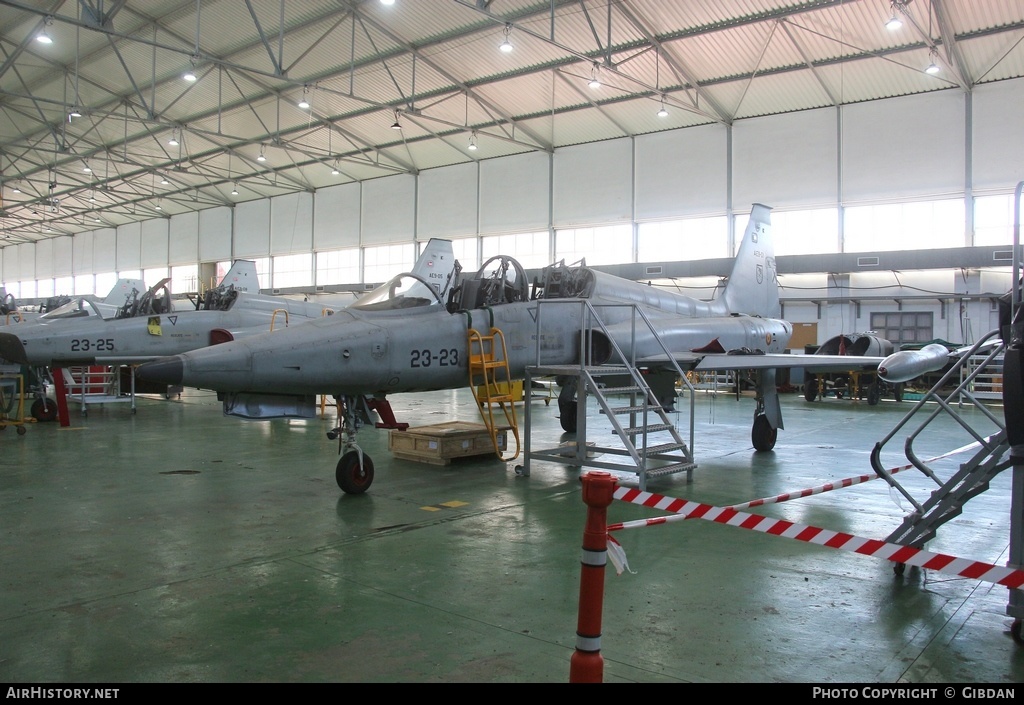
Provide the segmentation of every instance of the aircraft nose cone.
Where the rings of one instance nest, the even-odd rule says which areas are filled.
[[[24,347],[19,337],[10,333],[0,333],[0,358],[6,360],[11,363],[22,365],[27,364],[27,358]]]
[[[180,356],[172,356],[145,363],[139,366],[136,371],[137,376],[144,380],[175,386],[180,386],[183,380],[184,364]]]

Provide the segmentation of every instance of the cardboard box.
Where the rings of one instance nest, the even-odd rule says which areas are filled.
[[[396,458],[441,465],[448,465],[456,458],[489,454],[498,457],[485,424],[459,421],[451,421],[426,426],[412,427],[403,431],[395,429],[389,431],[389,449]],[[507,440],[507,427],[500,427],[496,434],[499,450],[503,452],[506,448]]]

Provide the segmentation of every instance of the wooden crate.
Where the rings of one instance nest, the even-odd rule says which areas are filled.
[[[403,431],[395,429],[389,431],[389,449],[396,458],[447,466],[456,458],[490,454],[496,457],[495,450],[486,426],[482,424],[459,421],[451,421],[429,425],[409,428]],[[497,439],[500,450],[505,451],[507,440],[507,428],[498,428]]]

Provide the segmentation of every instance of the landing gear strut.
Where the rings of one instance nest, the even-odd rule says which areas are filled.
[[[340,426],[328,432],[327,437],[331,440],[339,439],[339,451],[341,457],[336,467],[336,481],[340,489],[348,494],[360,494],[365,492],[373,482],[374,474],[374,465],[372,460],[354,441],[359,426],[371,421],[369,402],[364,396],[336,395],[336,399],[340,400],[341,412]]]

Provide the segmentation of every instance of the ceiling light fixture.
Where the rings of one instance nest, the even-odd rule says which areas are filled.
[[[902,3],[895,0],[891,3],[892,14],[889,20],[885,23],[885,27],[890,31],[895,31],[901,28],[903,23],[899,17],[899,13]]]
[[[297,104],[299,108],[304,109],[310,109],[310,104],[308,101],[308,86],[303,86],[303,95],[301,99]]]
[[[394,111],[395,118],[394,122],[391,126],[391,129],[397,130],[401,130],[402,126],[400,122],[400,112],[397,110]]]
[[[173,146],[178,146],[179,142],[177,138],[178,130],[175,126],[172,131],[172,136],[168,141],[168,145]]]
[[[162,210],[162,208],[159,198],[155,206],[156,210]]]
[[[474,130],[469,137],[469,142],[468,149],[472,151],[477,151],[476,133]]]
[[[165,175],[161,175],[161,182],[159,182],[163,185],[167,185],[170,183],[166,176]]]
[[[264,151],[265,145],[261,145],[260,150],[259,156],[257,157],[257,161],[264,162],[266,161],[266,157],[264,153]]]
[[[933,48],[930,52],[930,62],[924,70],[926,74],[933,75],[938,74],[941,70],[939,66],[936,62],[936,53]]]
[[[381,0],[381,4],[386,6],[390,6],[394,4],[395,0]]]
[[[661,101],[661,105],[659,110],[657,113],[658,116],[663,118],[668,116],[668,112],[665,106],[665,99],[662,95]]]
[[[20,188],[16,185],[12,185],[12,189],[13,193],[17,194],[21,192]]]
[[[87,173],[91,173],[91,169],[87,163],[84,163],[83,170],[83,172]]]
[[[509,36],[513,26],[509,23],[506,23],[503,30],[504,36],[503,42],[499,45],[499,49],[504,53],[508,53],[512,52],[514,48],[509,39]]]
[[[238,191],[237,182],[234,182],[233,187],[231,193],[233,195],[238,195]]]
[[[82,114],[76,106],[72,106],[68,114],[68,122],[70,123],[73,118],[77,118],[82,116]]]
[[[331,173],[333,175],[338,175],[341,173],[339,172],[337,159],[335,162],[332,168]]]
[[[594,62],[592,68],[592,75],[588,85],[593,89],[597,89],[601,87],[601,84],[598,77],[599,66],[597,62]]]
[[[188,82],[195,82],[198,78],[195,71],[196,67],[196,56],[192,56],[190,59],[190,66],[182,75],[182,79]]]
[[[47,30],[53,23],[53,19],[51,16],[47,16],[44,20],[44,25],[40,32],[36,37],[36,40],[41,43],[48,45],[54,43]]]

